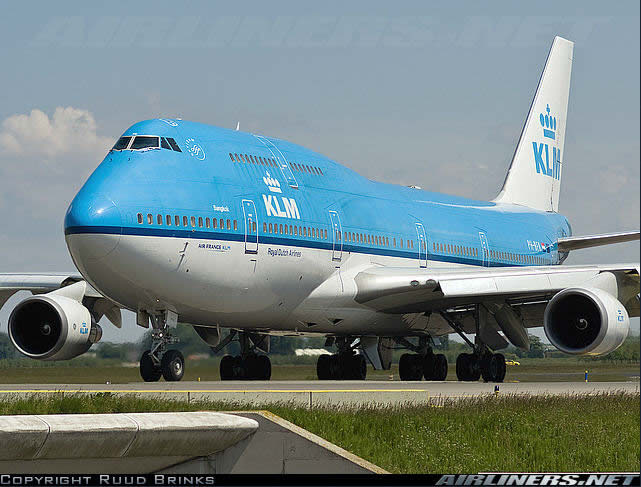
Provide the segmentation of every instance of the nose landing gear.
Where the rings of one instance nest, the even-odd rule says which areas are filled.
[[[150,315],[150,320],[153,326],[152,337],[152,345],[150,350],[144,352],[140,360],[140,375],[145,382],[154,382],[159,380],[161,376],[167,381],[180,381],[184,374],[185,366],[184,357],[180,351],[173,349],[168,350],[166,345],[178,343],[178,339],[169,333],[170,326],[175,326],[177,319],[177,315],[170,311],[166,311],[161,314]]]

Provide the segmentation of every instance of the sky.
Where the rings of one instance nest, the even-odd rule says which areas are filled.
[[[328,1],[324,2],[276,1],[265,2],[155,1],[128,2],[19,2],[4,10],[0,22],[0,214],[5,230],[0,235],[0,272],[75,271],[64,241],[62,222],[68,204],[120,134],[136,121],[158,117],[174,117],[245,130],[288,140],[322,153],[372,179],[481,199],[493,199],[501,187],[552,40],[556,34],[575,41],[560,207],[577,235],[639,229],[639,5],[637,1],[600,2],[594,1],[536,2],[536,9],[524,2]],[[639,242],[573,252],[567,264],[639,262]],[[141,333],[129,312],[121,331],[105,323],[105,341],[135,340]],[[0,311],[0,331],[5,331],[10,306],[24,296],[20,293]]]

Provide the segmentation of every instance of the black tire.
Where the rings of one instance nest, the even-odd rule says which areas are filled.
[[[422,358],[423,372],[423,376],[427,382],[428,381],[434,380],[435,364],[435,356],[433,353],[429,353]]]
[[[243,364],[245,372],[244,377],[247,380],[259,380],[261,371],[257,355],[251,354],[244,358]]]
[[[506,363],[505,358],[503,354],[495,354],[494,359],[498,362],[497,367],[498,373],[496,378],[496,382],[502,383],[504,381],[506,373]]]
[[[331,380],[331,372],[330,368],[331,364],[331,359],[332,355],[324,354],[318,357],[316,370],[317,372],[317,376],[319,380]]]
[[[160,367],[156,366],[153,361],[151,357],[150,351],[145,351],[142,355],[140,361],[140,374],[142,378],[146,382],[155,382],[159,380],[162,374]]]
[[[242,356],[238,355],[233,357],[232,361],[233,375],[234,380],[242,380],[246,379],[247,373],[246,365],[244,360],[243,360]]]
[[[433,369],[432,380],[437,381],[445,381],[447,376],[448,371],[448,367],[447,358],[442,354],[438,354],[434,356],[433,365]]]
[[[334,354],[330,356],[329,366],[330,376],[330,380],[343,380],[343,371],[344,369],[342,365],[342,360],[339,354]]]
[[[161,369],[163,377],[167,381],[180,381],[184,374],[184,359],[182,353],[177,350],[168,350],[163,355],[161,361]]]
[[[399,376],[401,381],[406,381],[411,380],[411,370],[412,354],[402,354],[399,361]]]
[[[470,354],[462,353],[458,355],[456,362],[456,373],[458,381],[466,381],[470,380],[469,377],[469,365],[468,365]]]
[[[494,354],[488,354],[480,359],[480,363],[481,373],[484,382],[494,382],[498,374],[497,366],[497,362],[494,358]]]
[[[481,362],[479,358],[476,354],[470,354],[469,359],[468,365],[469,369],[469,379],[467,380],[474,381],[478,381],[481,377]]]
[[[357,380],[365,380],[367,373],[367,364],[366,360],[364,356],[360,354],[357,354],[352,357],[351,363],[352,379]]]
[[[271,376],[272,367],[271,366],[271,361],[269,357],[265,355],[261,355],[257,357],[258,376],[259,380],[270,380]]]
[[[231,355],[224,355],[221,360],[219,367],[221,380],[225,381],[228,380],[232,380],[234,377],[233,363],[234,359]]]

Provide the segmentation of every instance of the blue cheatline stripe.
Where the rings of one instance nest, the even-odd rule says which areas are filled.
[[[144,227],[86,226],[65,227],[65,235],[82,234],[102,234],[183,238],[244,242],[245,238],[244,234],[221,232]],[[261,235],[258,239],[259,244],[266,244],[288,246],[313,249],[332,250],[333,246],[331,242],[321,241],[311,241],[292,238],[277,237],[268,235]],[[395,257],[418,260],[417,251],[404,251],[381,248],[375,248],[363,247],[351,244],[344,244],[342,250],[346,252]],[[433,254],[428,252],[426,260],[458,264],[462,264],[483,267],[482,261],[475,258]],[[516,267],[527,266],[527,264],[510,264],[494,262],[490,262],[490,267]]]

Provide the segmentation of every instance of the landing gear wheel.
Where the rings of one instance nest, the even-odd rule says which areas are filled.
[[[159,380],[162,374],[161,370],[153,361],[150,351],[145,351],[142,355],[140,361],[140,374],[142,378],[145,382],[155,382]]]
[[[412,354],[403,354],[400,359],[399,364],[399,375],[402,381],[421,381],[423,374],[423,367],[422,358],[420,355]]]
[[[271,361],[269,357],[265,355],[259,355],[256,360],[257,360],[257,366],[258,372],[257,376],[256,376],[258,380],[270,380],[271,376],[272,367],[271,366]]]
[[[367,365],[365,357],[362,355],[358,354],[351,357],[350,364],[351,365],[350,370],[351,374],[351,378],[355,380],[365,380],[367,372]]]
[[[481,365],[477,356],[473,354],[462,353],[457,357],[456,370],[457,377],[459,381],[478,381],[481,375]]]
[[[163,377],[167,381],[180,381],[184,374],[184,359],[182,353],[177,350],[168,350],[163,355],[161,361],[161,369]]]
[[[468,363],[470,355],[466,353],[462,353],[458,355],[456,362],[456,373],[458,381],[465,381],[469,380],[469,368]]]
[[[433,353],[429,353],[424,356],[422,360],[423,366],[423,375],[426,381],[437,380],[434,379],[435,365],[435,356]]]
[[[232,380],[234,377],[233,363],[234,359],[231,355],[224,355],[221,360],[219,367],[221,380],[225,381],[228,380]]]
[[[505,358],[503,354],[493,354],[493,358],[496,363],[497,374],[495,378],[495,382],[501,383],[504,381],[506,373],[506,363]]]
[[[433,363],[433,371],[431,380],[438,381],[445,381],[447,376],[448,371],[448,367],[447,358],[442,354],[438,354],[434,356]]]
[[[482,372],[482,376],[485,382],[503,382],[506,372],[505,357],[501,354],[492,354],[485,357],[484,358],[481,365]]]
[[[317,376],[319,380],[331,380],[331,363],[332,355],[325,354],[318,357],[316,370],[317,372]]]
[[[257,355],[251,354],[244,358],[243,363],[243,369],[244,371],[243,378],[247,380],[254,380],[259,378],[260,370],[260,366]]]

